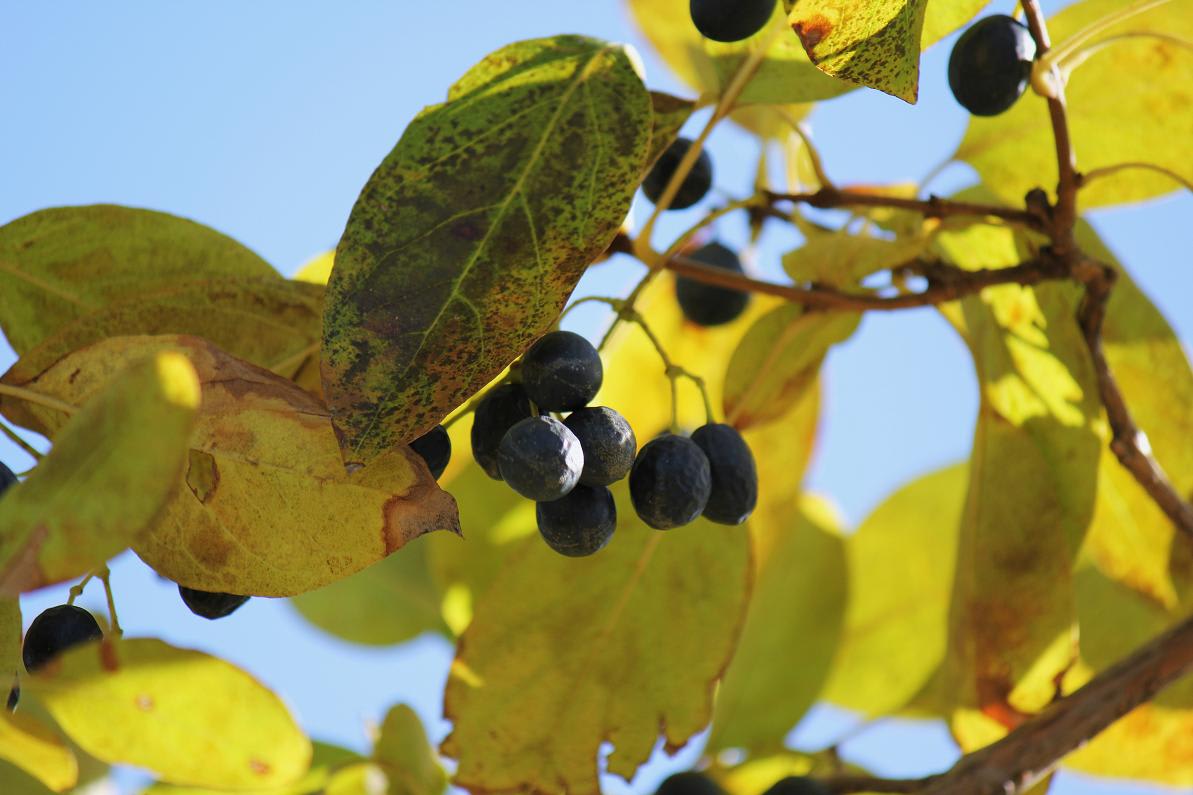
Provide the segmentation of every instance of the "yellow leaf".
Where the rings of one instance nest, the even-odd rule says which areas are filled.
[[[335,253],[334,249],[317,255],[303,264],[292,278],[296,281],[322,285],[326,285],[330,277],[334,263]]]
[[[21,663],[22,633],[22,616],[18,600],[14,598],[0,598],[0,699],[7,699],[10,680],[15,683]]]
[[[11,488],[0,501],[0,592],[11,595],[81,576],[125,548],[149,528],[177,487],[201,394],[195,372],[185,357],[176,353],[145,350],[114,365],[109,371],[110,383],[95,395],[74,394],[66,402],[86,405],[68,420],[59,412],[54,421],[64,424],[51,451],[24,482]]]
[[[57,663],[29,680],[58,723],[82,748],[105,762],[138,765],[173,783],[222,788],[259,789],[295,781],[308,769],[312,747],[279,699],[249,675],[226,662],[199,652],[175,648],[151,638],[106,642],[66,652]]]
[[[241,790],[242,795],[312,795],[323,792],[340,770],[359,764],[364,761],[360,755],[342,748],[316,741],[312,743],[313,751],[309,768],[305,774],[295,782],[261,789]],[[174,785],[157,782],[143,791],[140,795],[226,795],[229,790]]]
[[[447,776],[429,743],[421,721],[411,708],[405,705],[397,705],[390,710],[383,721],[373,754],[373,759],[385,773],[388,780],[387,795],[441,795],[447,787]]]
[[[1092,54],[1072,75],[1066,89],[1068,121],[1081,172],[1130,161],[1143,161],[1166,167],[1191,180],[1189,141],[1193,139],[1193,53],[1175,44],[1152,38],[1118,39]],[[973,117],[954,158],[971,163],[983,181],[1005,201],[1018,205],[1027,191],[1036,186],[1052,191],[1057,181],[1055,153],[1045,100],[1030,91],[1007,112],[992,118]],[[1140,200],[1179,189],[1179,185],[1167,177],[1149,171],[1130,170],[1093,182],[1080,193],[1083,208]],[[1193,16],[1185,3],[1166,3],[1109,28],[1093,40],[1098,43],[1127,32],[1151,31],[1193,41]],[[1122,8],[1123,0],[1085,0],[1067,7],[1047,22],[1054,48],[1088,24]]]
[[[78,780],[78,763],[74,755],[57,734],[37,720],[22,713],[11,713],[0,708],[0,758],[6,759],[39,781],[52,791],[62,792],[74,786]]]
[[[203,403],[190,444],[184,475],[154,527],[134,545],[135,552],[164,576],[199,590],[283,597],[318,588],[373,564],[424,532],[457,528],[454,501],[434,483],[423,461],[405,447],[390,449],[369,465],[348,474],[344,469],[328,412],[320,402],[290,382],[220,351],[205,340],[183,336],[111,338],[65,357],[29,383],[29,387],[75,403],[105,382],[126,361],[162,349],[182,350],[197,370],[203,391]],[[45,410],[37,415],[52,436],[56,418]],[[156,427],[137,418],[146,433],[158,433]]]
[[[817,699],[833,666],[844,619],[848,583],[844,542],[830,509],[807,497],[800,501],[773,499],[748,522],[755,548],[755,587],[737,649],[718,691],[711,732],[705,751],[742,747],[751,751],[781,748],[785,737]]]
[[[928,240],[918,236],[887,239],[850,234],[841,231],[811,235],[802,246],[783,257],[784,269],[795,282],[811,282],[839,286],[853,285],[875,272],[897,267],[915,259],[923,253],[928,245]]]

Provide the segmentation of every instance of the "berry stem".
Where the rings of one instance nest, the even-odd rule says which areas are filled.
[[[715,422],[715,416],[705,381],[702,377],[674,363],[667,354],[661,342],[646,322],[644,317],[637,311],[623,309],[619,317],[637,325],[647,337],[663,362],[665,373],[670,381],[672,402],[671,411],[671,430],[676,433],[679,429],[678,414],[678,380],[685,377],[696,386],[702,397],[707,417],[709,423]]]
[[[69,589],[68,594],[67,604],[72,605],[83,592],[88,583],[95,577],[95,572],[88,574],[78,583]]]
[[[77,411],[77,407],[47,395],[29,389],[4,384],[0,384],[0,395],[8,395],[12,397],[59,411],[69,415]]]
[[[110,570],[106,564],[96,571],[95,576],[100,579],[104,587],[111,625],[111,635],[118,639],[123,636],[123,631],[119,623],[113,592],[110,581]]]
[[[40,461],[43,456],[40,452],[33,447],[26,441],[12,428],[0,420],[0,433],[2,433],[36,461]]]

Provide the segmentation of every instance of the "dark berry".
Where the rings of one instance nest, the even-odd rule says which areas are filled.
[[[1036,47],[1028,28],[1008,15],[995,15],[981,19],[964,32],[954,45],[948,65],[948,81],[955,99],[972,114],[978,116],[994,116],[1008,110],[1025,91],[1030,78]]]
[[[48,609],[34,619],[25,636],[22,653],[24,665],[28,672],[33,673],[43,667],[52,659],[67,650],[78,645],[102,639],[102,632],[97,622],[89,611],[73,605],[60,605]]]
[[[780,780],[765,791],[764,795],[830,795],[830,791],[823,783],[811,778],[799,776],[791,776]]]
[[[704,37],[721,42],[735,42],[743,40],[757,33],[764,27],[775,7],[775,0],[690,0],[690,12],[694,25]]]
[[[686,318],[696,324],[708,327],[726,324],[738,318],[746,308],[750,299],[749,293],[742,291],[706,284],[684,276],[679,276],[676,281],[676,293],[678,302]],[[689,254],[689,258],[711,266],[737,273],[744,273],[741,263],[735,252],[714,241]]]
[[[488,392],[476,408],[471,433],[472,452],[475,460],[491,478],[501,480],[496,453],[506,433],[519,421],[536,415],[534,409],[521,384],[504,384],[496,387]]]
[[[214,620],[228,616],[249,600],[249,596],[203,591],[189,588],[179,585],[179,593],[183,601],[193,614],[207,619]]]
[[[510,429],[499,446],[498,457],[500,474],[507,484],[524,497],[541,502],[556,500],[569,493],[577,484],[584,465],[584,456],[578,439],[562,422],[550,417],[536,417],[523,420]]]
[[[0,496],[9,488],[18,482],[16,475],[2,462],[0,462]]]
[[[630,474],[629,483],[632,503],[639,517],[652,528],[663,530],[681,526],[694,521],[704,509],[708,501],[711,486],[709,461],[703,451],[691,439],[666,433],[647,443],[638,454]]]
[[[537,503],[536,512],[538,528],[544,540],[556,552],[571,557],[581,557],[590,555],[604,548],[612,536],[616,526],[616,510],[614,498],[610,490],[603,486],[577,485],[571,492],[558,500]]]
[[[684,156],[693,144],[691,139],[679,138],[670,145],[659,158],[647,175],[642,184],[643,193],[653,203],[657,204]],[[712,184],[712,163],[706,150],[702,150],[696,162],[685,178],[668,209],[685,209],[699,202],[708,192]]]
[[[624,478],[629,472],[633,464],[637,448],[636,438],[630,425],[618,412],[606,407],[591,407],[578,410],[570,414],[564,424],[573,432],[579,441],[584,454],[584,466],[579,483],[590,486],[606,486]]]
[[[704,517],[714,522],[731,525],[739,525],[745,522],[756,506],[758,491],[757,471],[751,450],[737,430],[726,424],[708,423],[691,434],[691,439],[705,454],[710,464],[711,488],[708,501],[703,512]]]
[[[451,458],[451,441],[447,430],[443,425],[438,425],[430,431],[411,442],[409,446],[416,453],[424,459],[433,477],[437,479],[442,475]]]
[[[603,378],[603,367],[599,354],[593,345],[582,336],[568,331],[554,331],[539,339],[526,353],[522,360],[521,373],[526,393],[539,409],[547,411],[570,411],[585,407],[599,391]]]
[[[687,771],[671,775],[661,783],[657,790],[655,795],[724,795],[723,791],[718,784],[705,774],[694,771]]]

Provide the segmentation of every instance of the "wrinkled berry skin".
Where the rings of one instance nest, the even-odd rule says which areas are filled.
[[[0,496],[9,488],[18,482],[16,475],[2,462],[0,462]]]
[[[537,503],[536,508],[537,525],[544,540],[554,551],[569,557],[583,557],[591,555],[603,549],[611,538],[616,527],[616,510],[614,497],[609,489],[603,486],[592,487],[580,484],[565,496],[557,500]]]
[[[411,442],[409,446],[416,453],[424,459],[433,477],[438,480],[445,470],[450,461],[452,449],[450,437],[446,428],[442,425],[438,425],[430,431]]]
[[[775,0],[690,0],[690,12],[694,25],[704,37],[720,42],[736,42],[746,39],[760,31],[765,25],[775,7]]]
[[[490,477],[497,480],[501,479],[497,459],[498,448],[506,433],[521,420],[536,416],[532,405],[521,384],[504,384],[491,389],[477,406],[471,431],[471,443],[474,459]]]
[[[666,433],[647,443],[638,454],[630,474],[629,483],[632,503],[638,516],[650,527],[661,530],[682,526],[694,521],[706,507],[711,489],[710,464],[704,452],[691,439]]]
[[[663,153],[647,175],[642,184],[644,195],[653,203],[657,204],[679,164],[693,143],[691,139],[678,138]],[[675,210],[688,208],[700,201],[708,192],[712,184],[712,163],[706,150],[702,150],[697,160],[677,192],[668,209]]]
[[[570,492],[577,484],[584,465],[584,457],[579,440],[562,422],[550,417],[535,417],[523,420],[510,429],[502,441],[498,453],[500,474],[507,484],[524,497],[539,502],[547,502],[561,498]]]
[[[799,776],[793,776],[782,779],[767,789],[764,795],[830,795],[830,792],[825,785],[815,779]]]
[[[1025,91],[1030,78],[1036,47],[1028,28],[1008,15],[995,15],[981,19],[964,32],[955,44],[948,64],[948,81],[953,94],[958,103],[975,116],[994,116],[1009,110]]]
[[[745,292],[703,283],[684,276],[678,276],[675,284],[677,300],[685,316],[689,321],[705,327],[714,327],[731,322],[740,316],[749,304],[750,294]],[[706,245],[688,255],[690,259],[735,273],[743,273],[742,265],[735,252],[716,242]]]
[[[527,352],[523,358],[521,370],[525,392],[540,409],[546,411],[569,411],[583,408],[593,399],[599,390],[603,379],[603,367],[599,354],[593,345],[582,336],[568,331],[553,331],[539,339]]]
[[[81,644],[102,639],[102,632],[97,622],[89,611],[73,605],[59,605],[48,609],[36,617],[29,627],[25,637],[22,652],[23,663],[28,673],[34,673],[64,651]]]
[[[228,616],[249,600],[249,596],[204,591],[192,589],[179,585],[179,593],[183,601],[191,612],[206,619],[213,620]]]
[[[724,795],[723,790],[708,776],[702,773],[694,771],[687,771],[674,774],[670,776],[662,782],[657,790],[655,795]]]
[[[754,458],[750,449],[738,431],[727,424],[708,423],[692,433],[691,440],[705,453],[710,465],[711,488],[709,498],[702,516],[714,522],[731,525],[739,525],[745,522],[756,506],[758,493],[758,478]]]
[[[618,412],[606,407],[591,407],[575,411],[567,417],[564,424],[577,436],[584,453],[584,466],[579,483],[589,486],[607,486],[625,477],[632,467],[637,449],[636,438],[630,425]]]

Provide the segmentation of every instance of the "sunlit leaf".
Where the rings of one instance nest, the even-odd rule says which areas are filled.
[[[85,406],[69,419],[59,413],[56,421],[65,423],[50,452],[23,482],[11,488],[0,501],[0,592],[11,595],[86,574],[144,534],[177,488],[199,403],[199,386],[195,371],[185,358],[175,353],[143,351],[140,356],[124,359],[108,371],[112,382],[90,400],[91,393],[71,395],[67,402]]]
[[[97,643],[68,652],[29,681],[64,731],[80,746],[103,761],[143,766],[167,782],[219,788],[259,789],[296,781],[308,768],[312,747],[279,699],[249,675],[226,662],[199,652],[175,648],[151,638]]]
[[[846,541],[849,589],[845,631],[824,699],[869,716],[887,715],[904,707],[928,682],[948,652],[949,598],[953,585],[958,535],[968,476],[965,466],[954,466],[916,479],[889,496]]]
[[[313,751],[308,771],[295,782],[266,788],[241,791],[243,795],[313,795],[321,793],[339,770],[366,761],[359,754],[336,746],[316,741],[312,743]],[[158,782],[145,789],[140,795],[225,795],[229,790],[175,785]]]
[[[186,586],[208,591],[283,597],[320,587],[377,562],[423,532],[456,528],[455,502],[433,481],[422,459],[404,447],[395,447],[366,467],[346,473],[327,411],[317,400],[287,380],[230,356],[200,338],[180,336],[112,338],[66,357],[28,384],[68,402],[80,402],[118,371],[125,361],[165,348],[183,351],[197,370],[203,392],[200,412],[187,455],[183,483],[173,482],[173,495],[152,529],[137,540],[133,549],[161,574]],[[42,428],[52,436],[60,419],[48,410],[38,416],[50,425]],[[138,426],[146,434],[161,433],[152,423]]]
[[[12,598],[0,598],[0,698],[7,699],[10,686],[14,685],[21,665],[22,631],[22,616],[18,599]]]
[[[330,277],[335,257],[335,250],[330,250],[317,255],[302,265],[293,277],[293,280],[321,285],[326,285]]]
[[[0,709],[0,757],[7,760],[55,792],[61,792],[74,786],[78,779],[78,763],[74,755],[57,733],[37,720],[22,713],[10,713],[5,709]]]
[[[928,246],[928,241],[921,237],[903,237],[888,239],[839,232],[819,234],[809,237],[802,246],[784,256],[783,265],[789,276],[796,282],[812,282],[837,286],[854,284],[870,274],[902,265],[920,256]]]
[[[323,382],[348,461],[366,461],[424,432],[488,382],[551,326],[587,265],[607,248],[628,212],[651,143],[651,100],[625,48],[574,35],[513,44],[485,58],[450,89],[447,102],[424,111],[413,121],[361,193],[336,252],[324,319]]]
[[[706,747],[711,753],[723,748],[780,749],[786,736],[817,699],[833,665],[843,624],[848,586],[844,542],[827,507],[805,498],[801,504],[792,499],[771,501],[752,516],[748,524],[754,541],[756,571],[754,588],[746,621],[732,662],[718,691],[711,734]]]
[[[1093,53],[1072,75],[1066,89],[1068,124],[1081,172],[1130,161],[1142,161],[1164,166],[1192,180],[1188,142],[1193,139],[1193,52],[1157,38],[1120,38]],[[970,163],[988,186],[1007,202],[1019,204],[1027,191],[1038,186],[1052,192],[1057,182],[1056,154],[1045,100],[1030,91],[1008,111],[996,117],[974,117],[954,157]],[[1179,189],[1179,185],[1165,176],[1144,170],[1130,170],[1092,183],[1080,193],[1083,208],[1140,200]],[[1166,3],[1135,16],[1100,33],[1093,41],[1103,41],[1127,32],[1151,31],[1193,41],[1193,15],[1184,3]],[[1047,22],[1055,47],[1086,25],[1122,8],[1123,0],[1086,0],[1067,7]]]
[[[76,318],[94,312],[110,302],[169,287],[180,281],[211,277],[279,277],[265,261],[239,243],[201,224],[160,212],[110,205],[49,208],[20,218],[0,228],[0,328],[19,355]]]
[[[650,95],[652,104],[653,120],[651,141],[649,153],[644,162],[644,173],[651,167],[678,136],[680,131],[691,115],[695,107],[695,103],[662,92],[652,91]]]
[[[745,335],[729,363],[725,378],[724,409],[729,422],[740,428],[754,427],[777,419],[796,403],[815,382],[822,361],[831,346],[847,339],[856,330],[861,317],[857,312],[810,312],[795,304],[785,304],[760,318]]]
[[[387,795],[441,795],[447,787],[447,775],[430,745],[421,721],[411,708],[405,705],[397,705],[388,712],[382,724],[372,757],[385,773],[388,782]]]
[[[448,632],[441,616],[442,593],[429,572],[427,541],[415,539],[398,554],[390,556],[349,577],[316,590],[293,597],[291,603],[305,619],[329,634],[359,644],[382,646],[403,643],[425,632]]]

